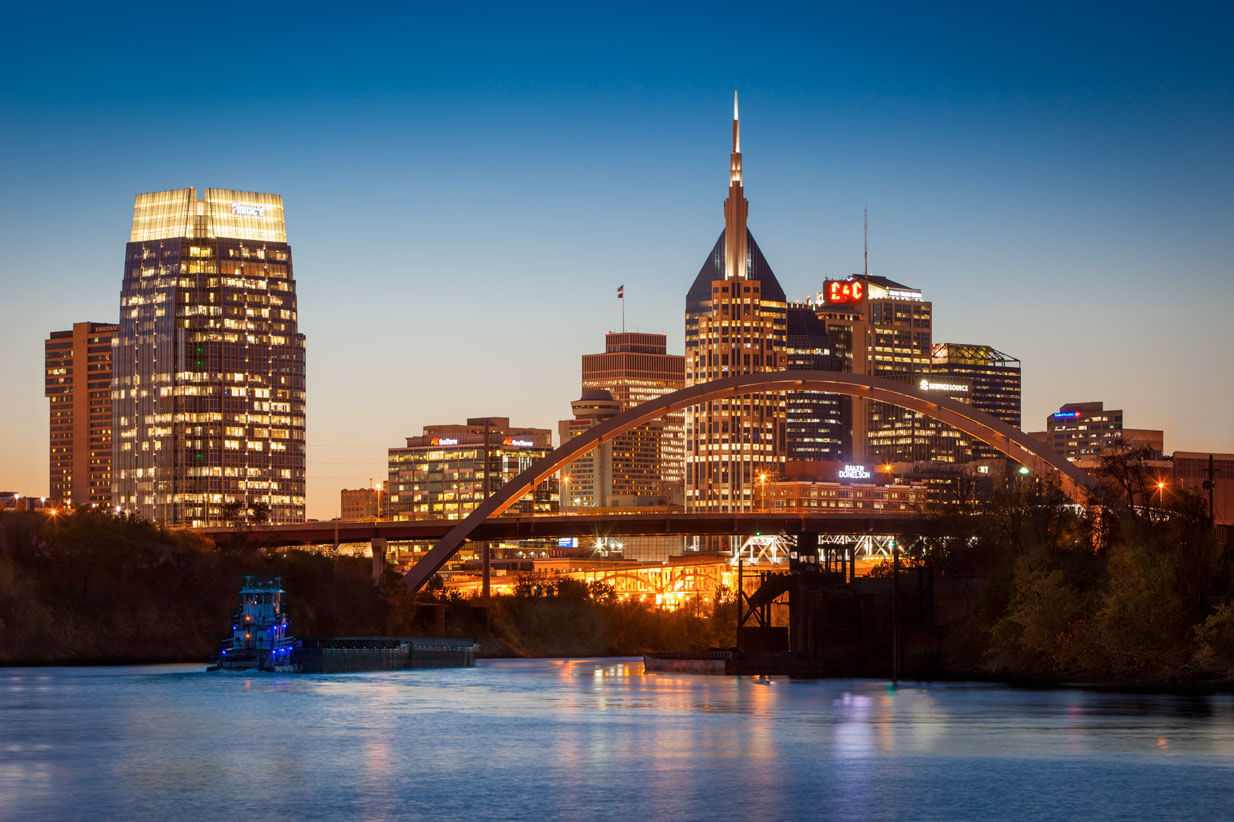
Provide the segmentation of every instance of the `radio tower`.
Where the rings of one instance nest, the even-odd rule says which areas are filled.
[[[864,209],[863,213],[864,221],[864,253],[863,272],[868,277],[868,203]]]

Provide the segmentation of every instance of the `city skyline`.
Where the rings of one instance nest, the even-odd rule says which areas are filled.
[[[9,185],[0,202],[4,228],[4,344],[0,487],[29,493],[47,489],[47,402],[42,393],[42,344],[49,332],[80,322],[116,322],[124,262],[123,235],[134,195],[182,186],[226,185],[285,196],[308,351],[308,516],[336,516],[339,489],[382,478],[386,451],[433,421],[500,414],[531,426],[551,427],[577,393],[577,358],[620,322],[614,290],[624,284],[629,329],[668,334],[670,353],[682,352],[681,310],[700,255],[722,226],[729,95],[740,89],[749,223],[791,300],[816,293],[824,278],[862,270],[861,210],[871,207],[871,270],[921,289],[935,305],[935,341],[992,345],[1023,361],[1023,429],[1036,431],[1062,403],[1095,401],[1126,410],[1129,426],[1165,429],[1166,451],[1233,451],[1231,349],[1231,156],[1230,57],[1219,49],[1230,13],[1212,8],[1210,25],[1185,35],[1185,17],[1108,20],[1093,11],[1070,20],[1066,36],[1026,23],[1039,51],[1016,47],[1003,59],[979,35],[1001,32],[1006,18],[976,17],[935,56],[909,35],[911,15],[889,24],[881,62],[856,72],[841,59],[859,52],[840,35],[876,31],[870,20],[794,14],[754,30],[755,54],[772,60],[765,70],[724,68],[686,41],[672,61],[661,49],[688,29],[681,16],[659,34],[618,25],[651,58],[627,80],[581,49],[540,62],[523,55],[503,74],[498,60],[518,53],[509,46],[458,76],[392,80],[388,58],[346,42],[324,62],[380,80],[364,95],[330,84],[325,69],[287,80],[283,91],[245,91],[239,68],[224,61],[218,88],[171,98],[170,123],[188,122],[219,94],[250,115],[264,106],[294,119],[272,130],[184,137],[176,151],[126,128],[126,118],[151,113],[173,93],[169,81],[105,92],[123,60],[74,85],[63,66],[38,75],[16,65],[4,102],[24,126],[2,138]],[[497,41],[500,19],[481,24],[468,56]],[[561,20],[546,34],[522,23],[523,47],[571,28]],[[792,31],[794,21],[826,38],[831,53]],[[571,80],[544,78],[567,60],[578,63]],[[1163,56],[1151,67],[1130,50],[1139,43]],[[1093,52],[1068,50],[1100,27]],[[786,37],[783,53],[772,54],[772,34]],[[974,38],[976,56],[958,50],[965,36]],[[4,59],[19,62],[37,36]],[[295,24],[311,42],[322,28]],[[604,12],[573,19],[580,31]],[[447,18],[449,33],[462,37],[463,23]],[[108,54],[88,49],[69,64]],[[696,20],[707,40],[716,21]],[[541,391],[521,388],[529,375]]]

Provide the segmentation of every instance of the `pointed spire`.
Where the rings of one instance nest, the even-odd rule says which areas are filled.
[[[739,115],[738,104],[738,93],[735,89],[734,93],[733,108],[734,135],[733,144],[733,153],[740,153]]]
[[[744,195],[742,180],[742,158],[740,150],[739,116],[737,91],[734,91],[733,148],[730,158],[730,188],[724,205],[726,238],[725,275],[726,279],[746,279],[748,265],[747,254],[747,233],[746,220],[748,205]]]

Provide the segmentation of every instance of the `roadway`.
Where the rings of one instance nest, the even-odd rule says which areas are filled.
[[[747,535],[769,533],[815,531],[821,534],[896,534],[924,520],[922,515],[914,513],[829,512],[765,512],[719,513],[589,514],[495,517],[484,521],[469,535],[472,541],[492,541],[571,537],[675,535]],[[437,542],[458,524],[461,520],[418,520],[414,521],[332,521],[281,525],[196,528],[196,532],[217,542],[242,535],[252,544],[271,547],[352,543],[381,538],[390,541]]]

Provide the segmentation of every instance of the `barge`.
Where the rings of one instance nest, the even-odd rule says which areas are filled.
[[[233,614],[231,635],[223,641],[206,670],[257,671],[300,673],[335,673],[474,666],[479,646],[470,638],[385,637],[293,637],[284,607],[284,590],[280,579],[246,575],[240,590],[240,605]]]

